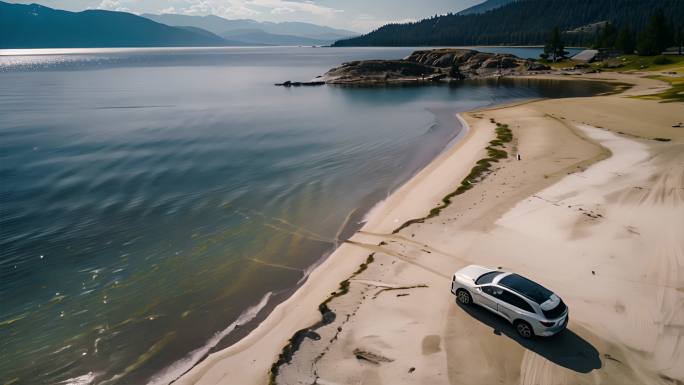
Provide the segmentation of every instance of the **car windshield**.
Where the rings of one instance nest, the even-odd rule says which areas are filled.
[[[512,274],[505,277],[499,281],[499,284],[517,292],[525,296],[539,304],[543,303],[549,299],[553,293],[549,290],[538,284],[528,279],[516,274]]]
[[[492,271],[494,272],[489,272],[484,274],[477,278],[478,279],[474,282],[478,285],[487,284],[492,282],[494,278],[503,273],[500,271]]]

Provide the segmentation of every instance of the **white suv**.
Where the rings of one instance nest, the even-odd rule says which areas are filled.
[[[477,265],[470,265],[456,272],[453,277],[451,291],[456,297],[457,301],[464,305],[476,304],[501,316],[511,322],[520,336],[527,339],[535,336],[552,336],[565,329],[569,319],[567,307],[559,297],[549,290],[534,282],[515,273],[505,272]]]

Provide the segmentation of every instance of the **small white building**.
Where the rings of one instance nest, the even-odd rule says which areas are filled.
[[[589,50],[584,50],[573,56],[571,59],[577,61],[585,62],[589,62],[593,61],[598,54],[599,52],[598,50],[588,49]]]

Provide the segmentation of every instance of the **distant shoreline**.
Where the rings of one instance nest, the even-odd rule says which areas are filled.
[[[12,56],[32,54],[36,55],[43,54],[72,54],[87,53],[87,51],[97,50],[105,52],[129,51],[142,50],[160,51],[169,50],[194,50],[217,49],[258,49],[281,48],[331,48],[335,49],[372,48],[444,48],[446,47],[453,48],[543,48],[543,46],[532,45],[528,46],[488,45],[460,46],[362,46],[344,47],[322,46],[282,45],[226,45],[224,46],[122,46],[100,47],[36,47],[14,48],[0,48],[0,56]],[[587,49],[584,47],[565,47],[571,49]],[[43,53],[37,51],[51,51]],[[28,51],[35,51],[35,53],[27,52]]]

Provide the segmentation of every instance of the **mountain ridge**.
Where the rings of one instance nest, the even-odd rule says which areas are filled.
[[[235,31],[258,30],[263,33],[251,35],[250,42],[260,44],[280,45],[280,41],[287,42],[287,45],[329,45],[341,39],[359,35],[354,32],[315,24],[300,22],[282,22],[278,23],[268,22],[260,22],[249,19],[227,19],[214,15],[201,16],[172,14],[142,14],[141,16],[157,22],[171,26],[190,26],[204,29],[224,38],[235,40]]]
[[[646,2],[639,0],[518,0],[480,14],[450,14],[434,17],[411,23],[386,25],[359,37],[337,41],[332,45],[337,47],[354,46],[458,46],[481,45],[544,45],[550,30],[557,26],[562,31],[567,31],[584,25],[602,21],[609,21],[621,28],[628,27],[637,33],[644,29],[650,18],[658,8],[663,10],[671,22],[681,22],[684,18],[684,0],[650,0]],[[595,33],[579,34],[564,35],[566,45],[590,46],[596,39]]]
[[[321,40],[291,35],[277,34],[269,33],[259,29],[237,29],[225,33],[220,36],[224,38],[250,45],[262,45],[285,46],[294,46],[298,45],[309,46],[331,45],[334,41],[328,40]]]
[[[225,46],[231,43],[206,31],[200,33],[196,31],[168,26],[129,13],[103,10],[87,10],[79,12],[73,12],[55,9],[36,4],[16,4],[0,1],[0,48],[82,48],[105,47],[194,46]]]
[[[269,23],[245,19],[229,20],[214,15],[204,16],[169,15],[173,25],[155,20],[149,14],[145,17],[125,12],[101,10],[86,10],[77,12],[55,9],[38,4],[22,4],[10,3],[0,0],[0,48],[87,48],[130,47],[203,46],[328,45],[341,38],[357,35],[353,32],[309,23],[295,22]]]

